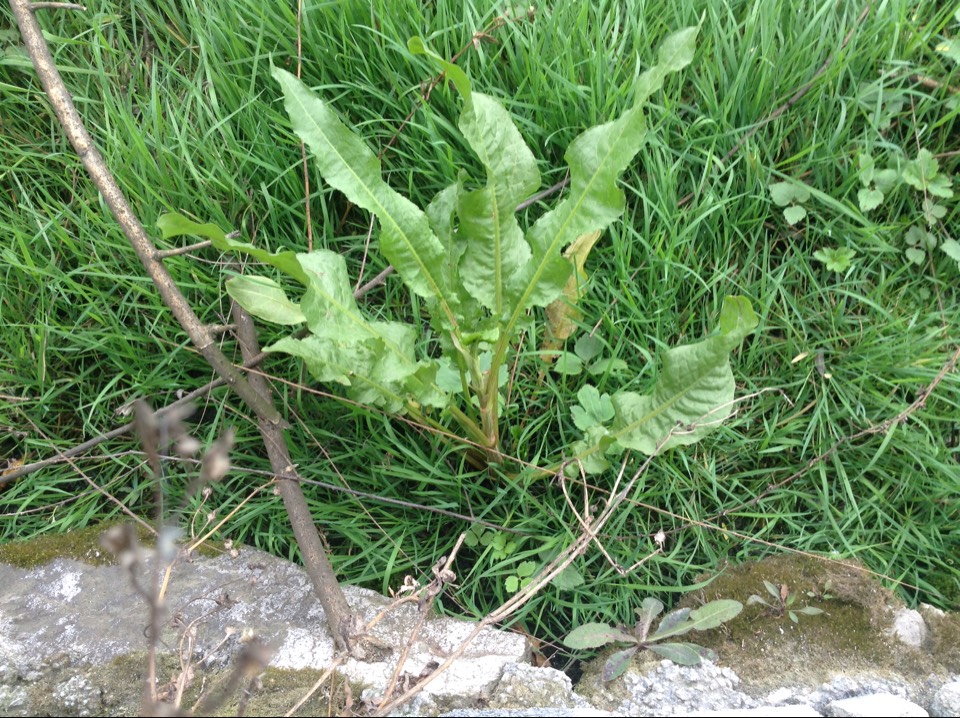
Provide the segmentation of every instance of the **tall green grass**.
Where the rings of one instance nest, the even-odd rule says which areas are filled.
[[[642,390],[654,379],[658,350],[702,337],[713,325],[724,294],[746,293],[758,308],[762,326],[734,358],[742,401],[734,419],[701,444],[658,457],[601,538],[612,558],[626,567],[653,551],[656,530],[668,531],[666,551],[623,577],[595,550],[575,565],[586,582],[574,591],[550,587],[522,610],[515,622],[548,641],[595,617],[628,622],[641,595],[686,591],[703,571],[780,548],[862,560],[907,598],[950,607],[960,601],[960,449],[960,378],[948,373],[921,409],[889,431],[847,442],[806,472],[802,467],[844,438],[898,415],[936,376],[958,342],[957,266],[937,253],[921,268],[904,261],[902,234],[919,220],[921,197],[902,188],[869,216],[857,208],[857,152],[912,158],[920,145],[940,155],[941,171],[956,174],[957,72],[934,46],[960,29],[947,9],[934,3],[885,2],[858,21],[861,7],[851,3],[740,0],[708,3],[695,62],[652,101],[650,142],[624,179],[628,212],[591,254],[583,321],[631,371],[601,378],[599,387]],[[289,129],[269,66],[296,68],[296,15],[291,3],[151,0],[147,2],[91,2],[87,13],[43,13],[54,56],[110,166],[148,229],[162,212],[176,210],[235,229],[260,246],[307,248],[301,149]],[[0,346],[0,458],[37,460],[117,425],[119,408],[136,396],[161,405],[212,378],[151,286],[64,139],[13,33],[0,33]],[[458,98],[440,85],[423,108],[417,100],[433,69],[404,49],[407,37],[420,34],[448,58],[465,47],[460,62],[479,88],[504,100],[540,161],[545,184],[564,178],[563,150],[579,132],[616,114],[665,33],[699,21],[702,3],[561,3],[498,25],[499,4],[303,2],[302,74],[375,149],[384,148],[412,109],[413,115],[383,159],[389,182],[423,205],[472,161],[454,129]],[[298,364],[276,356],[264,365],[293,424],[288,445],[306,480],[308,500],[344,580],[387,591],[409,574],[423,576],[471,524],[434,508],[510,528],[502,553],[480,546],[460,552],[448,610],[482,614],[506,597],[505,578],[578,534],[578,524],[557,483],[517,473],[495,477],[472,470],[455,441],[334,398],[304,380]],[[119,508],[78,476],[80,471],[140,514],[153,511],[153,490],[132,437],[18,481],[0,493],[0,541],[65,531],[119,515]],[[508,448],[520,462],[547,463],[575,435],[568,411],[584,377],[540,376],[537,337],[527,336],[510,390],[518,408],[510,417]],[[220,389],[211,395],[198,435],[208,441],[230,423],[239,427],[233,470],[204,505],[192,497],[179,512],[183,525],[197,528],[208,509],[224,515],[266,480],[269,469],[255,426],[234,398]],[[310,200],[314,243],[343,253],[353,274],[368,279],[386,266],[375,250],[366,255],[368,218],[326,188],[310,168]],[[279,498],[263,491],[229,520],[220,535],[295,558],[296,551]],[[166,263],[204,320],[226,322],[225,260],[207,249]],[[790,228],[769,198],[769,182],[796,177],[814,189],[806,222]],[[420,322],[419,309],[395,278],[363,300],[371,311]],[[857,250],[856,265],[840,276],[813,259],[814,250],[836,245]],[[811,79],[832,58],[810,92],[724,157],[752,129]],[[164,488],[177,507],[191,468],[169,463]],[[333,491],[329,484],[409,503],[406,507]],[[952,199],[938,232],[956,232],[959,205]],[[592,501],[602,501],[613,475],[595,480]],[[915,81],[921,75],[944,84],[939,89]],[[2,9],[0,29],[13,26],[8,10]]]

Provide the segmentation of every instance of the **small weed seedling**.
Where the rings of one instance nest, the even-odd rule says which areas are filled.
[[[787,584],[776,585],[771,582],[764,580],[763,582],[771,600],[756,594],[751,595],[747,600],[747,605],[760,604],[767,607],[774,616],[781,617],[786,614],[794,624],[799,622],[799,614],[812,616],[824,613],[822,609],[810,606],[793,609],[797,599],[797,593],[791,593]],[[819,596],[825,599],[832,597],[828,594],[830,587],[829,583],[825,586],[823,594]],[[813,598],[819,597],[815,592],[808,592],[807,596]]]
[[[938,247],[960,266],[960,245],[955,238],[947,236],[940,238],[932,230],[947,216],[948,208],[942,201],[953,199],[953,177],[942,172],[938,161],[928,149],[920,148],[915,159],[903,161],[897,158],[897,165],[878,170],[874,157],[868,151],[859,155],[859,178],[863,186],[858,193],[858,201],[861,211],[868,213],[880,207],[887,195],[902,185],[907,185],[921,195],[920,213],[925,227],[915,223],[908,227],[904,234],[904,241],[907,246],[904,252],[906,259],[913,264],[922,265],[932,251]]]
[[[772,199],[777,206],[784,207],[783,215],[789,225],[795,225],[804,219],[808,213],[802,204],[808,201],[811,195],[809,188],[800,181],[783,181],[770,184],[768,188]]]
[[[667,614],[661,621],[657,629],[651,634],[650,629],[655,618],[663,611],[664,605],[657,599],[647,597],[636,611],[639,618],[632,631],[599,623],[589,623],[575,629],[563,641],[567,647],[575,649],[597,648],[609,643],[627,643],[629,647],[613,654],[603,666],[602,679],[609,682],[623,674],[634,654],[641,649],[648,649],[680,665],[699,665],[704,659],[715,660],[716,655],[714,651],[692,643],[660,642],[667,639],[679,637],[694,630],[702,631],[714,628],[738,616],[744,606],[736,600],[723,599],[710,602],[696,609],[682,608]]]
[[[856,255],[856,251],[849,248],[839,247],[841,248],[827,248],[818,250],[814,252],[813,257],[817,260],[826,265],[827,270],[839,273],[843,273],[853,266]]]

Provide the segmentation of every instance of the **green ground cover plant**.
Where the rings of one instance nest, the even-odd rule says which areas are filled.
[[[523,232],[513,209],[541,189],[536,160],[501,102],[474,90],[464,71],[428,50],[419,37],[409,41],[411,51],[432,57],[464,97],[458,127],[485,169],[486,185],[468,191],[464,174],[436,195],[423,212],[384,182],[376,155],[344,125],[335,112],[288,71],[275,69],[294,128],[316,157],[322,176],[356,205],[377,215],[381,229],[380,249],[414,295],[424,298],[433,336],[439,337],[440,357],[418,357],[415,347],[430,341],[411,324],[367,319],[356,304],[343,256],[331,250],[273,255],[227,238],[225,231],[191,222],[180,215],[163,215],[158,223],[166,239],[186,233],[205,235],[219,248],[250,253],[302,283],[306,289],[300,302],[291,301],[278,281],[262,276],[236,276],[226,282],[227,292],[253,316],[282,325],[307,325],[309,335],[284,337],[266,349],[301,357],[317,381],[344,385],[351,400],[395,414],[411,414],[419,424],[444,428],[428,414],[430,408],[447,410],[460,426],[464,439],[485,450],[488,462],[501,462],[500,409],[505,402],[501,390],[521,329],[536,335],[528,326],[531,308],[560,302],[575,269],[564,252],[586,234],[601,232],[624,211],[624,196],[615,181],[640,149],[646,136],[643,106],[668,75],[682,70],[693,58],[698,27],[691,27],[668,36],[658,52],[658,62],[637,78],[632,104],[618,119],[586,130],[566,150],[571,180],[569,195]],[[746,297],[727,297],[721,310],[719,335],[666,353],[661,378],[646,395],[623,391],[600,395],[594,387],[586,384],[572,413],[586,437],[573,445],[570,467],[596,474],[611,467],[604,455],[634,449],[650,455],[673,446],[693,443],[718,427],[734,400],[734,378],[726,357],[758,324]]]
[[[710,601],[695,609],[681,608],[666,614],[660,621],[656,629],[651,633],[652,623],[664,611],[664,604],[656,599],[647,597],[635,611],[638,619],[632,628],[614,627],[601,623],[588,623],[574,629],[564,640],[566,646],[577,649],[595,648],[611,643],[626,643],[631,645],[611,655],[605,663],[602,672],[602,680],[609,681],[621,676],[630,663],[631,658],[638,650],[647,649],[681,665],[698,665],[705,659],[716,660],[717,656],[715,651],[687,642],[665,641],[683,636],[693,631],[703,631],[716,628],[739,615],[744,608],[740,602],[728,599]]]
[[[301,373],[301,360],[276,352],[260,367],[281,394],[294,458],[307,480],[305,491],[344,580],[388,592],[408,574],[425,575],[461,532],[482,525],[476,546],[460,549],[457,589],[442,610],[483,616],[504,599],[580,528],[558,482],[543,476],[591,431],[610,430],[617,393],[649,394],[665,374],[668,352],[715,338],[726,295],[749,298],[760,327],[728,356],[737,385],[736,414],[694,446],[660,453],[598,538],[610,556],[590,552],[572,566],[581,582],[550,584],[515,617],[514,624],[554,645],[583,623],[630,624],[638,596],[654,593],[667,605],[707,568],[783,549],[862,559],[908,599],[949,607],[960,601],[960,531],[957,519],[960,382],[948,362],[958,343],[957,263],[948,253],[958,225],[957,200],[930,191],[956,190],[956,63],[940,47],[957,41],[955,7],[899,1],[872,8],[742,0],[707,4],[691,65],[668,78],[646,105],[646,142],[618,180],[624,211],[586,255],[572,330],[553,347],[544,343],[546,319],[539,305],[515,323],[496,383],[500,466],[480,467],[430,420],[448,426],[440,406],[402,414]],[[329,185],[311,159],[305,189],[303,156],[270,65],[297,74],[296,14],[280,3],[99,0],[82,13],[42,14],[56,60],[113,171],[147,227],[171,212],[230,231],[267,254],[333,252],[359,285],[388,267],[369,213]],[[438,85],[420,102],[438,68],[429,57],[410,53],[405,39],[416,36],[459,68],[511,115],[546,188],[565,179],[565,153],[578,135],[630,110],[638,78],[657,63],[656,47],[676,28],[700,24],[702,3],[564,3],[507,18],[504,6],[471,3],[304,5],[300,81],[337,110],[347,128],[380,152],[383,183],[422,209],[467,171],[470,192],[485,188],[486,169],[458,128],[465,100],[455,86]],[[0,458],[30,463],[122,424],[130,400],[146,396],[156,408],[212,378],[161,304],[56,127],[4,7],[0,12],[0,366]],[[0,487],[0,541],[65,531],[119,516],[120,509],[91,483],[144,516],[152,511],[154,489],[135,438],[121,437]],[[204,444],[236,425],[233,467],[209,498],[185,497],[190,471],[167,465],[165,488],[181,519],[239,508],[220,536],[296,558],[277,496],[255,490],[270,478],[260,439],[234,400],[221,389],[211,393],[192,423]],[[449,356],[429,296],[413,300],[402,271],[356,301],[364,321],[414,326],[417,362]],[[205,321],[227,325],[232,254],[207,248],[171,257],[166,263]],[[902,173],[923,149],[937,162],[937,184],[881,186],[884,169]],[[630,474],[647,460],[631,448],[571,493],[605,497],[624,457]],[[791,226],[769,187],[789,180],[809,188],[804,217]],[[242,277],[267,276],[302,305],[299,281],[248,255]],[[520,210],[515,222],[527,231],[573,192],[571,187]],[[938,241],[918,265],[906,253],[911,226]],[[488,436],[470,385],[452,401]],[[260,321],[263,345],[285,341],[290,328]],[[875,208],[860,206],[863,189],[884,193]],[[810,81],[813,88],[770,121],[766,120]],[[860,159],[870,154],[876,169],[868,180]]]

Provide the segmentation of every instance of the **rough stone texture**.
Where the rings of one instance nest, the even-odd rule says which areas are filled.
[[[921,648],[927,639],[928,631],[925,621],[919,611],[903,608],[895,613],[893,621],[893,633],[903,644],[915,648]]]
[[[59,708],[63,715],[91,716],[100,714],[102,709],[101,690],[93,685],[85,676],[75,675],[56,687],[53,692],[54,705]]]
[[[719,711],[697,711],[677,715],[683,718],[695,716],[699,718],[820,718],[822,714],[810,707],[805,705],[786,706],[723,710]]]
[[[843,718],[924,718],[929,715],[922,707],[901,697],[886,693],[874,693],[833,701],[827,707],[827,715]]]
[[[160,648],[176,649],[188,629],[194,647],[188,658],[203,659],[205,668],[223,668],[239,649],[241,632],[253,631],[273,654],[269,665],[282,669],[326,669],[333,656],[333,646],[321,607],[302,568],[246,547],[235,554],[178,562],[166,594],[167,615]],[[0,565],[0,680],[9,686],[37,681],[53,668],[102,664],[146,648],[145,629],[149,621],[145,602],[133,587],[128,571],[117,566],[94,567],[68,559],[58,559],[49,564],[29,570]],[[525,661],[529,652],[525,638],[516,634],[487,629],[469,644],[460,661],[426,687],[420,700],[437,708],[469,702],[488,693],[500,678],[505,665]],[[421,617],[416,605],[408,603],[386,612],[369,634],[367,661],[348,660],[338,669],[348,680],[370,687],[373,695],[385,688],[394,673],[396,660]],[[473,629],[475,624],[433,616],[418,629],[400,676],[416,677],[446,659]],[[72,675],[52,689],[50,709],[71,715],[88,715],[103,712],[102,689],[81,675]],[[391,600],[365,589],[345,586],[346,599],[365,623],[384,612]],[[8,688],[0,713],[12,710],[23,695]],[[152,585],[150,575],[139,576],[142,586]]]
[[[744,611],[742,625],[696,634],[698,644],[717,637],[721,664],[682,668],[642,650],[622,677],[607,684],[598,679],[605,655],[584,666],[584,677],[574,692],[567,676],[553,669],[529,667],[526,640],[514,634],[489,630],[472,643],[453,669],[435,680],[399,713],[427,716],[462,708],[451,715],[603,715],[594,706],[623,715],[811,716],[820,715],[936,715],[960,715],[960,621],[956,614],[920,607],[928,634],[911,648],[895,639],[890,596],[861,582],[843,587],[843,576],[833,574],[835,598],[820,600],[827,613],[793,623],[781,617]],[[38,569],[18,569],[0,563],[0,717],[43,714],[112,715],[137,713],[143,682],[148,610],[124,569],[59,559]],[[237,554],[178,562],[167,591],[167,610],[158,655],[161,689],[180,674],[181,662],[194,666],[193,695],[181,703],[186,707],[226,673],[253,631],[269,649],[270,667],[260,676],[247,715],[282,715],[314,684],[334,653],[321,608],[303,571],[291,563],[245,548]],[[340,714],[348,694],[355,712],[378,700],[412,631],[416,634],[399,679],[408,688],[456,649],[475,624],[435,616],[414,632],[421,615],[412,603],[386,612],[370,634],[365,662],[349,660],[340,667],[338,681],[304,708],[304,714]],[[370,591],[345,587],[348,600],[365,621],[382,613],[391,601]],[[849,626],[855,621],[881,639],[872,653],[850,639]],[[817,590],[826,580],[802,572],[798,586]],[[751,591],[763,573],[750,573],[744,585]],[[871,602],[854,605],[854,598],[865,594]],[[224,713],[235,712],[235,703],[224,703]],[[788,578],[768,574],[771,581],[786,582]],[[150,586],[150,576],[140,576],[141,585]]]
[[[526,709],[498,710],[484,709],[458,709],[442,714],[441,718],[587,718],[601,717],[609,716],[616,717],[620,715],[594,709],[580,708],[528,708]]]
[[[540,668],[524,664],[513,664],[505,667],[503,674],[489,703],[491,709],[505,708],[518,705],[539,706],[550,708],[577,708],[597,710],[585,700],[573,692],[572,682],[566,674],[551,668]]]
[[[935,716],[960,716],[960,680],[955,680],[942,686],[935,694],[930,703],[930,715]]]
[[[631,716],[677,715],[702,710],[726,710],[757,707],[757,701],[736,689],[740,681],[739,677],[728,668],[723,668],[707,660],[699,666],[679,666],[667,660],[656,662],[645,658],[636,668],[629,668],[617,681],[603,682],[598,671],[585,675],[578,686],[578,692],[599,708]]]

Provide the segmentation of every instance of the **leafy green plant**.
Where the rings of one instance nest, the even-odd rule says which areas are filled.
[[[802,205],[810,199],[810,190],[806,185],[798,181],[783,181],[773,183],[768,186],[773,202],[780,207],[784,207],[783,214],[788,224],[795,225],[806,217],[807,211]]]
[[[914,159],[902,162],[902,169],[892,167],[877,169],[875,160],[869,152],[860,153],[859,161],[859,177],[863,186],[858,192],[858,202],[862,212],[870,212],[881,206],[886,196],[900,185],[909,186],[921,195],[920,211],[926,228],[912,224],[904,234],[905,249],[903,254],[910,263],[920,265],[925,261],[929,253],[938,248],[960,264],[960,245],[952,238],[939,239],[932,230],[947,214],[947,207],[938,200],[951,199],[953,195],[953,177],[940,171],[939,162],[929,150],[921,148]],[[817,256],[822,262],[827,260]]]
[[[227,282],[228,293],[254,316],[284,325],[306,324],[309,335],[284,337],[267,348],[300,357],[317,380],[343,385],[350,399],[397,414],[409,414],[424,425],[443,426],[438,413],[448,414],[460,425],[466,439],[478,445],[486,462],[500,462],[500,416],[508,355],[521,330],[530,327],[529,309],[548,306],[562,296],[578,266],[578,257],[562,252],[579,238],[604,229],[624,212],[625,196],[615,183],[646,140],[643,104],[673,74],[691,62],[698,28],[691,27],[669,36],[659,50],[658,62],[636,80],[633,103],[618,119],[589,129],[576,138],[566,152],[571,177],[567,196],[523,231],[513,209],[541,187],[537,163],[506,110],[497,100],[474,90],[464,71],[431,52],[418,37],[408,43],[412,52],[429,56],[455,85],[464,101],[458,127],[486,170],[475,189],[463,174],[422,210],[384,183],[377,156],[341,122],[333,110],[290,73],[274,68],[294,130],[312,151],[323,177],[354,204],[377,215],[381,228],[379,247],[412,293],[424,302],[436,341],[422,342],[414,325],[368,317],[354,301],[344,258],[331,251],[268,253],[229,239],[212,225],[195,225],[176,215],[160,218],[164,234],[200,233],[213,239],[216,246],[250,254],[289,275],[306,287],[299,301],[290,300],[282,285],[269,277],[234,277]],[[716,412],[732,403],[734,384],[728,356],[758,322],[748,299],[726,297],[721,310],[719,334],[698,343],[666,352],[662,377],[647,396],[623,391],[612,395],[614,414],[602,432],[593,428],[575,450],[592,467],[606,466],[601,455],[632,448],[648,453],[667,446],[692,443],[720,424]],[[583,344],[578,354],[560,355],[552,370],[575,375],[595,349]],[[693,424],[706,416],[708,421],[672,436],[674,428]]]
[[[466,531],[464,542],[465,546],[482,552],[481,557],[486,556],[493,562],[506,561],[519,550],[518,542],[510,538],[510,534],[504,532],[491,530],[475,524]],[[560,547],[547,544],[538,551],[540,562],[525,560],[517,563],[512,573],[504,581],[504,587],[508,593],[515,593],[529,584],[538,571],[555,558],[560,552]],[[583,584],[584,578],[574,566],[569,565],[551,581],[551,585],[564,590],[569,590]]]
[[[794,608],[797,598],[797,594],[790,591],[786,584],[775,585],[771,582],[764,580],[763,582],[770,599],[754,594],[748,598],[747,605],[760,604],[767,607],[775,616],[780,617],[786,614],[792,622],[798,623],[800,614],[812,616],[824,613],[822,609],[810,606],[805,606],[801,608]],[[826,599],[831,597],[828,592],[830,588],[828,584],[819,597]],[[808,597],[818,597],[814,592],[808,592]]]
[[[627,643],[628,647],[611,655],[603,666],[602,679],[608,682],[622,675],[635,653],[642,649],[648,649],[680,665],[699,665],[704,659],[716,660],[716,652],[692,643],[662,642],[695,631],[703,631],[715,628],[739,615],[744,607],[739,601],[725,599],[711,601],[696,609],[684,608],[675,610],[665,615],[654,633],[649,633],[654,620],[663,610],[664,606],[658,599],[645,598],[640,608],[635,609],[639,619],[633,628],[615,627],[602,623],[588,623],[573,630],[562,642],[568,647],[575,649],[595,648],[611,643]]]
[[[826,248],[815,251],[813,256],[817,260],[825,264],[827,269],[830,271],[841,273],[853,266],[856,254],[855,250],[848,248]]]
[[[878,169],[872,154],[863,151],[858,158],[859,169],[858,174],[860,181],[863,186],[858,192],[858,201],[861,211],[866,212],[872,211],[882,204],[886,195],[897,183],[899,176],[898,170],[894,168]]]

